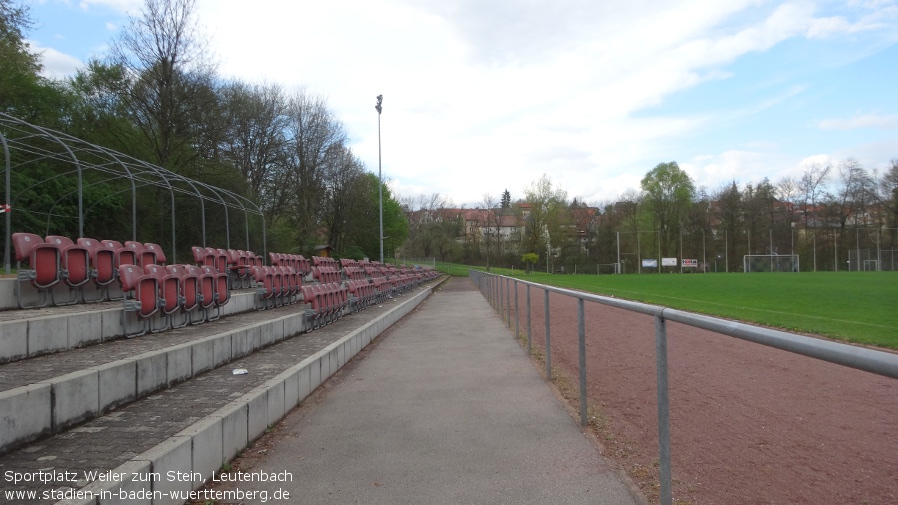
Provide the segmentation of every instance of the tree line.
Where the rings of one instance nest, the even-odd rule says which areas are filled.
[[[640,272],[643,259],[679,258],[698,259],[700,271],[740,271],[744,255],[799,255],[801,270],[898,269],[898,158],[881,173],[868,170],[855,159],[808,164],[800,177],[786,177],[774,184],[768,178],[743,184],[734,180],[711,191],[695,182],[676,162],[660,163],[643,175],[639,189],[629,189],[612,201],[588,204],[577,198],[571,199],[545,175],[528,186],[520,199],[511,203],[506,191],[500,204],[487,192],[476,209],[454,208],[449,200],[437,194],[403,201],[411,229],[404,253],[410,256],[433,256],[442,260],[484,265],[523,266],[522,255],[530,253],[538,256],[537,265],[551,271],[582,272]]]
[[[107,55],[91,60],[71,78],[58,80],[41,76],[41,57],[31,52],[24,37],[35,22],[26,6],[0,0],[0,112],[125,154],[172,171],[180,175],[243,195],[259,204],[267,226],[267,250],[310,254],[317,245],[328,244],[342,257],[379,257],[378,202],[379,180],[350,149],[345,128],[323,98],[303,89],[287,90],[277,84],[248,82],[222,77],[198,27],[194,0],[145,0],[142,9],[130,18],[130,24],[112,40]],[[59,169],[36,161],[26,170],[13,170],[13,194],[23,212],[14,212],[14,230],[42,232],[46,226],[51,234],[76,235],[71,212],[57,212],[49,217],[38,212],[47,200],[63,201],[57,208],[65,209],[66,195],[54,195],[52,180]],[[126,220],[115,218],[115,210],[129,207],[129,196],[115,187],[123,182],[94,180],[84,197],[105,210],[92,219],[85,233],[102,238],[130,237]],[[138,200],[142,242],[163,242],[171,227],[161,187],[144,187]],[[385,255],[390,256],[407,235],[407,223],[396,198],[384,184],[383,199]],[[223,211],[211,208],[210,245],[223,244]],[[188,237],[197,228],[196,213],[187,212],[178,225]],[[250,224],[255,249],[262,251],[260,224]],[[184,250],[195,244],[184,242],[177,245]],[[186,198],[179,205],[196,206]]]

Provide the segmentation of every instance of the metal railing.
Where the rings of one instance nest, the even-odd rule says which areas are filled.
[[[470,269],[469,276],[511,329],[512,323],[511,309],[515,310],[514,327],[516,336],[521,335],[518,296],[518,285],[526,286],[526,333],[528,355],[532,349],[531,304],[531,287],[544,291],[545,350],[546,377],[552,379],[549,292],[577,299],[578,328],[580,424],[585,427],[588,423],[587,410],[585,318],[584,303],[588,301],[654,317],[658,415],[660,499],[661,505],[672,505],[669,390],[668,379],[667,320],[798,354],[891,378],[898,379],[898,354],[890,353],[751,325],[649,304],[623,300],[530,282],[510,277],[491,274]],[[513,307],[511,293],[513,289],[514,293]]]

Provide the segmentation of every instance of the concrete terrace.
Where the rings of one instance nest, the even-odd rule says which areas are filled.
[[[56,352],[30,354],[11,341],[12,331],[4,331],[5,361],[0,367],[0,417],[4,449],[0,457],[0,503],[81,504],[131,503],[184,504],[183,493],[201,488],[205,480],[281,420],[286,428],[302,430],[300,438],[282,438],[259,467],[290,473],[296,477],[288,503],[447,503],[470,502],[513,503],[639,503],[604,463],[468,279],[451,279],[433,296],[434,281],[313,331],[305,324],[303,303],[262,311],[250,311],[252,291],[235,291],[233,309],[218,321],[124,340],[103,334],[103,313],[114,315],[122,310],[113,303],[0,313],[2,328],[57,328],[25,331],[26,337],[51,342]],[[343,372],[313,412],[296,421],[290,411],[390,326],[390,334],[364,359]],[[105,472],[107,478],[91,480],[85,472]],[[246,375],[232,374],[242,367]]]

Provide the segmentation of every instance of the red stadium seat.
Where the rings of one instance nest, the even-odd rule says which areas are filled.
[[[135,332],[128,332],[127,327],[127,316],[124,322],[126,337],[133,337],[142,335],[151,330],[151,318],[159,312],[160,308],[158,295],[159,285],[155,276],[146,275],[138,265],[121,265],[118,270],[123,292],[125,293],[124,308],[125,314],[134,313],[141,324],[139,330]]]
[[[174,320],[174,314],[181,311],[182,306],[181,302],[180,279],[177,274],[169,272],[163,266],[154,264],[144,266],[144,272],[156,278],[158,286],[158,300],[160,311],[165,317],[166,325],[160,328],[151,328],[152,332],[160,331],[165,329],[184,326],[188,323],[186,319],[176,323]]]
[[[70,294],[75,294],[63,303],[54,300],[55,305],[62,305],[73,304],[83,300],[83,286],[91,281],[90,260],[90,252],[87,247],[76,245],[69,237],[51,235],[46,237],[46,242],[57,246],[60,251],[60,263],[62,280],[70,289]]]
[[[16,261],[28,263],[29,269],[18,269],[16,291],[19,308],[30,308],[46,306],[52,301],[52,288],[61,281],[62,275],[60,264],[61,254],[59,248],[54,244],[48,244],[38,235],[27,233],[13,233],[12,238]],[[38,298],[37,302],[33,304],[27,304],[23,295],[23,287],[27,282],[37,290]]]

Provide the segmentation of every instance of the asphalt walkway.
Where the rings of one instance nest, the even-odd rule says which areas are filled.
[[[243,493],[227,496],[220,503],[395,504],[399,503],[640,504],[578,427],[469,279],[454,278],[391,330],[365,356],[349,366],[329,383],[325,394],[292,412],[261,445],[249,450],[236,478],[253,480],[217,484],[211,490]]]

